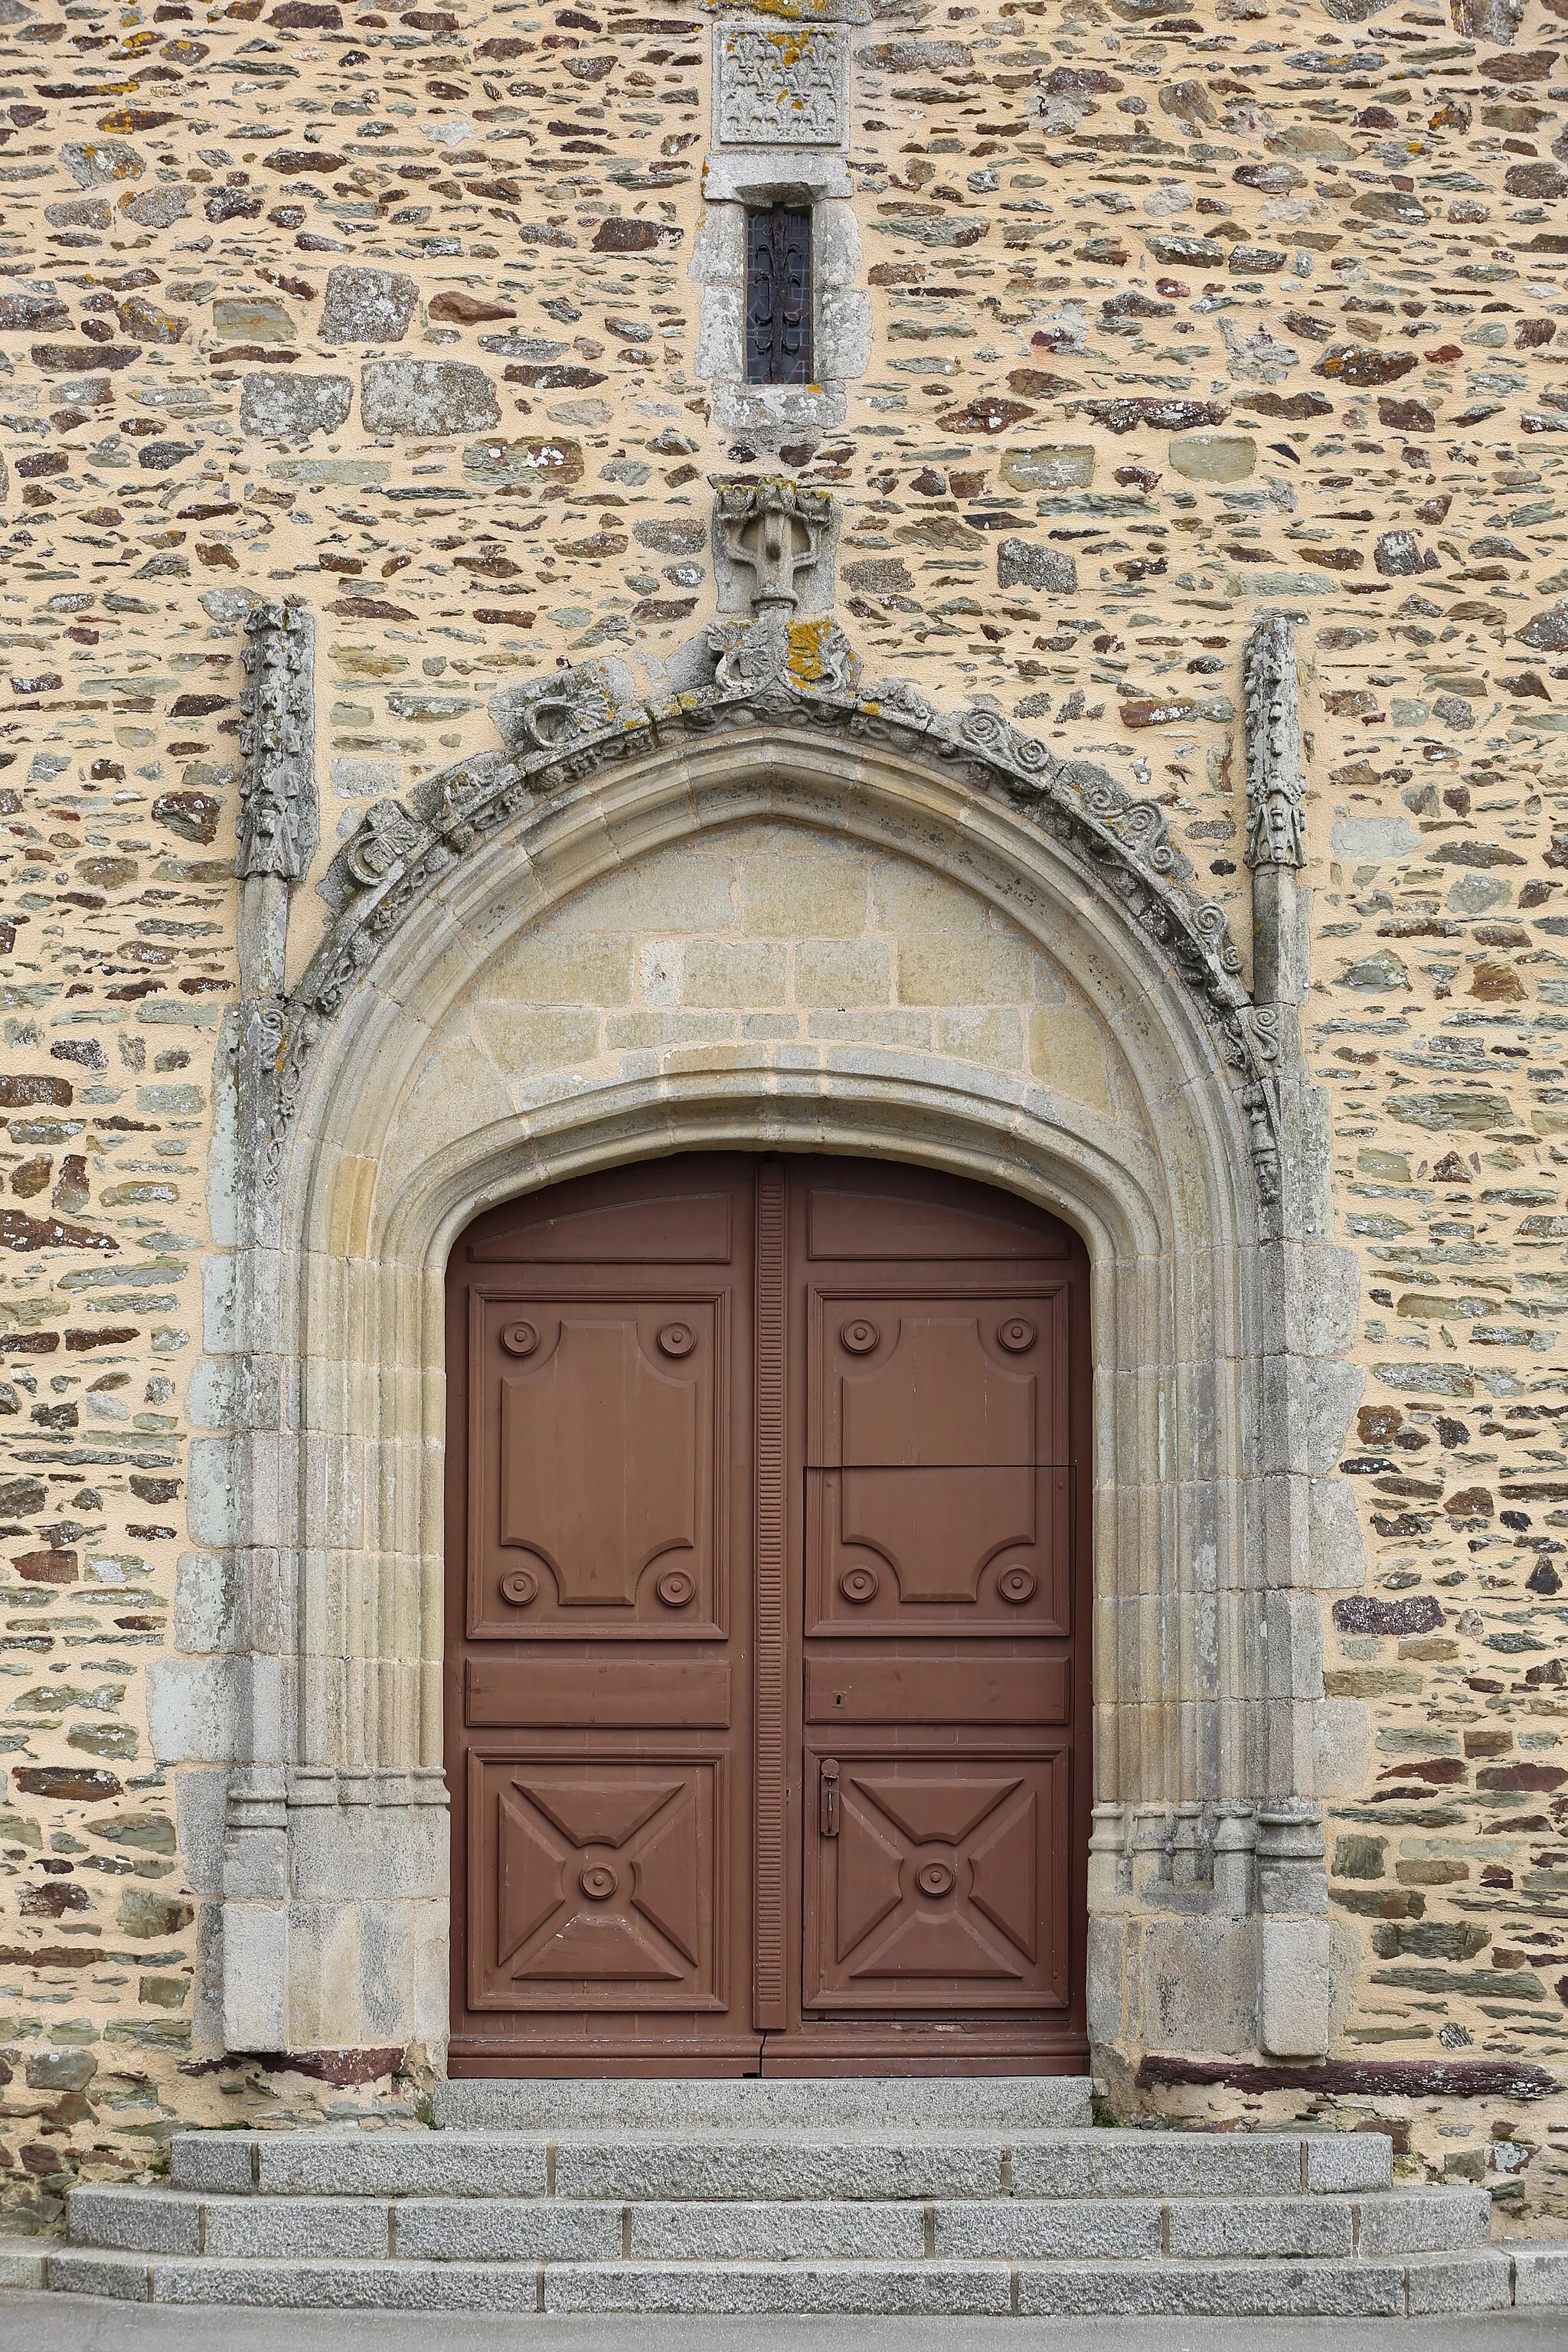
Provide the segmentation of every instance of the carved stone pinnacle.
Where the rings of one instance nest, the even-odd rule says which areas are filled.
[[[1306,865],[1302,806],[1305,786],[1300,731],[1299,696],[1293,617],[1276,614],[1260,619],[1246,643],[1242,657],[1248,813],[1247,866],[1300,867]]]
[[[285,601],[258,604],[248,615],[243,659],[248,680],[241,694],[241,747],[244,757],[237,871],[241,877],[268,874],[297,881],[308,869],[319,838],[319,815],[314,768],[313,710],[314,618],[305,606]]]

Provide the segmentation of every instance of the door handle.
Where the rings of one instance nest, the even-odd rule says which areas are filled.
[[[838,1762],[834,1759],[822,1759],[820,1767],[819,1795],[819,1830],[823,1839],[837,1838],[839,1829]]]

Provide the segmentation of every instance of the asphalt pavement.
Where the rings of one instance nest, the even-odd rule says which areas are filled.
[[[1293,2320],[810,2318],[531,2316],[148,2306],[42,2293],[0,2290],[0,2352],[500,2352],[512,2346],[531,2352],[1568,2352],[1568,2311],[1521,2311],[1451,2319]]]

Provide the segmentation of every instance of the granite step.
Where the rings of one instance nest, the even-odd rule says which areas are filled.
[[[1568,2305],[1568,2245],[1510,2250],[1487,2243],[1491,2203],[1479,2187],[1394,2187],[1391,2141],[1384,2134],[1106,2129],[1047,2120],[1074,2088],[1045,2081],[847,2084],[844,2113],[823,2113],[823,2085],[788,2083],[453,2085],[445,2125],[177,2134],[167,2186],[83,2185],[69,2199],[69,2239],[19,2254],[0,2275],[81,2294],[171,2304],[441,2311],[1108,2316],[1363,2317]]]
[[[440,2082],[433,2094],[433,2119],[438,2128],[557,2132],[630,2128],[670,2133],[692,2128],[821,2130],[833,2136],[849,2129],[1039,2129],[1088,2127],[1092,2122],[1092,2081],[1087,2076],[989,2076],[944,2078],[468,2078]]]
[[[1480,2189],[1457,2188],[1349,2197],[1153,2200],[1047,2200],[1017,2197],[972,2200],[578,2201],[566,2199],[220,2197],[154,2187],[99,2186],[76,2189],[68,2205],[71,2245],[116,2252],[222,2258],[550,2262],[635,2259],[685,2262],[922,2259],[1042,2261],[1253,2257],[1288,2259],[1429,2253],[1471,2249],[1487,2242],[1490,2201]]]
[[[1083,2200],[1215,2196],[1236,2198],[1373,2192],[1392,2186],[1392,2143],[1381,2135],[1227,2134],[1127,2130],[1001,2130],[931,2126],[897,2133],[863,2127],[826,2133],[786,2129],[603,2130],[558,2133],[402,2129],[179,2134],[171,2142],[172,2181],[179,2189],[229,2195],[557,2198],[585,2200],[977,2200],[1005,2195]]]
[[[39,2237],[17,2238],[0,2238],[0,2289],[35,2291],[46,2287],[46,2256],[58,2242]]]
[[[1513,2295],[1514,2260],[1501,2249],[1413,2260],[1266,2262],[1242,2260],[1021,2263],[952,2260],[655,2261],[525,2263],[297,2260],[171,2257],[68,2250],[47,2257],[47,2282],[57,2291],[143,2302],[307,2308],[587,2313],[874,2314],[963,2315],[1384,2316],[1507,2307]]]

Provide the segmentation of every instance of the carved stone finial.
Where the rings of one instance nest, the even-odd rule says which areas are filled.
[[[1300,868],[1305,865],[1302,804],[1305,784],[1300,733],[1298,681],[1293,618],[1277,614],[1260,618],[1244,647],[1243,676],[1249,837],[1247,862],[1253,868],[1270,865]]]
[[[248,681],[241,694],[243,772],[237,871],[240,877],[272,875],[296,881],[308,870],[319,839],[319,813],[314,771],[313,709],[314,618],[307,608],[298,604],[268,602],[257,605],[248,615],[243,657]]]
[[[716,519],[722,549],[731,562],[750,570],[755,578],[751,601],[757,613],[773,606],[792,609],[796,605],[795,575],[816,562],[832,522],[831,500],[826,491],[805,488],[785,477],[715,478]]]

